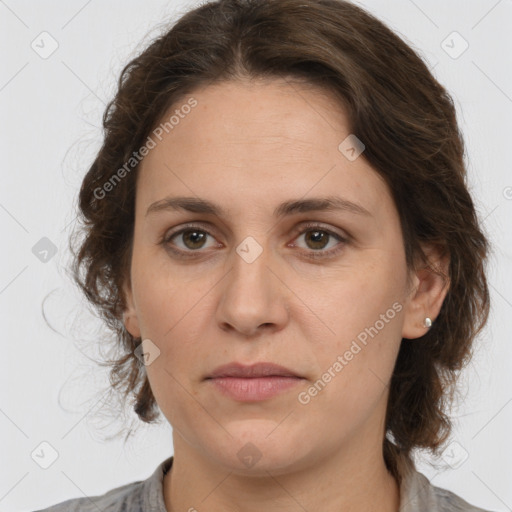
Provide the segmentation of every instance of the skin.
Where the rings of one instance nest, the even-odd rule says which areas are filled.
[[[126,296],[125,326],[133,336],[151,340],[161,352],[146,368],[151,387],[161,410],[173,428],[174,464],[164,479],[164,499],[168,511],[284,510],[363,511],[398,511],[399,487],[385,466],[382,449],[388,388],[400,343],[419,343],[428,329],[422,325],[426,315],[435,320],[448,289],[440,277],[427,269],[407,270],[399,217],[386,184],[362,156],[350,162],[337,147],[351,133],[345,113],[337,100],[322,89],[282,80],[226,82],[194,91],[198,105],[153,148],[142,162],[137,185],[133,256]],[[262,402],[239,402],[223,395],[204,379],[214,368],[235,360],[244,364],[265,361],[283,365],[304,377],[294,388]],[[335,376],[306,405],[298,402],[299,393],[307,391],[349,349],[353,340],[396,304],[402,307]],[[371,216],[345,211],[309,211],[275,219],[273,211],[283,201],[336,195],[363,206]],[[208,199],[226,209],[225,217],[167,209],[145,215],[149,206],[169,195]],[[194,255],[181,259],[159,242],[164,237],[194,222],[204,238],[180,234],[166,244]],[[250,235],[261,247],[262,253],[249,264],[235,249]],[[242,462],[237,453],[251,442],[261,457],[251,468]],[[448,261],[440,259],[434,247],[425,247],[431,263],[447,271]],[[306,255],[340,248],[339,253],[323,259],[308,259]],[[343,242],[323,231],[324,239],[313,238],[316,231],[326,229],[349,240]],[[307,221],[321,225],[316,228],[304,228]]]

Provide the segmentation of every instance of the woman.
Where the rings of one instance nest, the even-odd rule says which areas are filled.
[[[465,182],[464,149],[451,98],[412,49],[383,24],[354,4],[338,0],[214,0],[191,11],[124,68],[116,97],[104,112],[105,142],[82,184],[79,203],[86,236],[77,248],[74,270],[77,282],[116,333],[121,354],[112,369],[113,389],[134,397],[134,409],[143,422],[155,421],[160,409],[173,428],[174,455],[164,460],[147,480],[124,485],[98,497],[70,500],[45,510],[141,510],[164,511],[277,510],[482,511],[451,492],[435,487],[415,469],[411,453],[418,447],[438,451],[451,433],[447,405],[457,372],[468,360],[472,344],[488,318],[489,298],[484,266],[489,245],[481,229]]]

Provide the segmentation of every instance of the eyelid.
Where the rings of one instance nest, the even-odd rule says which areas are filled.
[[[309,221],[304,221],[294,228],[293,232],[298,235],[302,234],[308,230],[312,230],[316,229],[320,231],[324,231],[328,233],[337,237],[342,240],[348,241],[351,237],[346,233],[340,234],[333,228],[321,222]]]

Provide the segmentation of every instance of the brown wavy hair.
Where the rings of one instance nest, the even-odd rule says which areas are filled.
[[[401,460],[410,463],[413,448],[427,448],[435,453],[449,436],[452,426],[448,414],[458,372],[469,360],[476,335],[484,328],[489,312],[489,295],[484,266],[489,249],[466,184],[465,151],[452,98],[416,52],[382,22],[350,2],[338,0],[212,0],[184,14],[123,68],[114,99],[108,105],[103,115],[104,141],[84,179],[79,194],[80,239],[70,245],[73,255],[72,276],[113,333],[117,358],[108,362],[112,394],[132,399],[133,409],[142,422],[153,423],[160,415],[143,365],[133,353],[142,340],[133,338],[124,327],[122,315],[125,305],[122,288],[129,280],[138,164],[105,193],[107,183],[144,143],[169,109],[198,88],[225,81],[285,78],[321,87],[335,94],[347,112],[351,130],[366,146],[363,156],[387,182],[399,213],[408,269],[429,263],[419,244],[433,243],[443,248],[450,257],[447,295],[431,329],[419,340],[402,342],[390,386],[383,451],[388,468],[400,480]]]

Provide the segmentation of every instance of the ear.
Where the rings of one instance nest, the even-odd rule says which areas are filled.
[[[126,306],[123,312],[123,322],[126,329],[135,339],[141,336],[141,333],[132,292],[131,285],[128,279],[123,286],[123,291],[125,299]]]
[[[405,304],[404,321],[402,331],[402,337],[408,339],[416,339],[426,334],[429,328],[424,325],[425,318],[429,317],[433,323],[438,315],[449,288],[449,256],[443,252],[439,246],[428,245],[422,247],[428,261],[412,273],[410,292]]]

